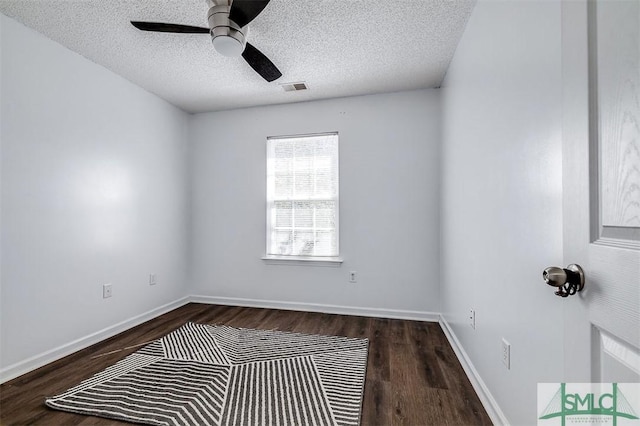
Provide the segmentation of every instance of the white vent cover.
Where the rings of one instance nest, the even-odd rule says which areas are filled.
[[[288,92],[293,91],[299,91],[308,90],[308,87],[305,82],[293,82],[289,83],[282,83],[281,85],[284,91]]]

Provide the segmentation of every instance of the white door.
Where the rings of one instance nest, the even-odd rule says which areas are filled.
[[[640,0],[580,0],[563,2],[562,16],[563,116],[564,266],[574,262],[584,267],[586,283],[583,291],[565,299],[565,382],[640,382]]]

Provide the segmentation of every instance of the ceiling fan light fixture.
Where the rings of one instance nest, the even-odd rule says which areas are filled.
[[[240,41],[236,39],[231,36],[220,36],[213,38],[213,45],[217,52],[224,56],[229,57],[240,57],[245,48],[244,44]]]
[[[195,34],[203,34],[210,33],[215,50],[223,56],[236,58],[242,56],[246,63],[266,81],[271,82],[281,77],[282,74],[269,58],[254,46],[245,40],[249,29],[247,25],[266,7],[270,0],[235,0],[232,4],[230,0],[206,0],[210,7],[208,14],[209,28],[178,24],[155,22],[131,21],[132,25],[142,31]]]
[[[211,7],[208,13],[208,20],[211,30],[211,34],[214,47],[217,52],[226,57],[240,57],[245,48],[246,44],[246,33],[247,29],[243,29],[234,22],[229,19],[230,6],[222,4]]]

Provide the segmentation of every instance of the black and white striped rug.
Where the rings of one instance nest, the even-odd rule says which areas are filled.
[[[367,360],[368,340],[353,338],[234,328],[230,327],[188,323],[177,330],[147,345],[119,362],[60,395],[46,399],[46,405],[55,409],[146,424],[170,425],[359,425]]]

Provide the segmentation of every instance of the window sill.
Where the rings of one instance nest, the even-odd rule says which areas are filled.
[[[307,266],[332,266],[336,267],[342,265],[343,259],[339,257],[321,257],[299,256],[286,256],[266,255],[261,258],[268,264],[284,265]]]

